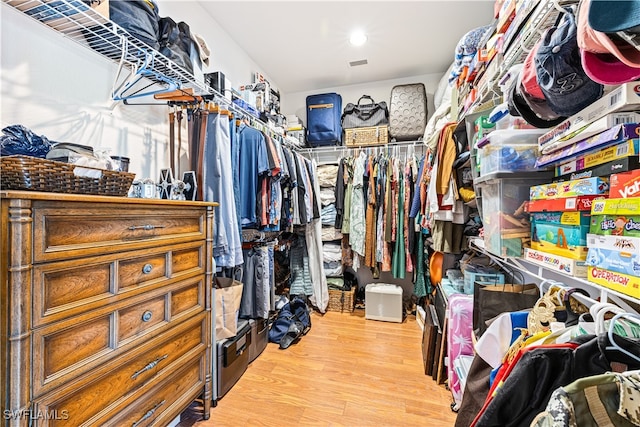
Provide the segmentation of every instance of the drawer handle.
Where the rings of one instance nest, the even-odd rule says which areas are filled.
[[[148,231],[153,230],[157,228],[164,228],[164,226],[159,225],[155,225],[147,224],[146,225],[134,226],[130,226],[129,225],[128,230],[143,230]]]
[[[142,316],[142,320],[143,322],[147,322],[151,320],[152,318],[152,314],[154,314],[150,311],[145,311]]]
[[[153,269],[153,268],[152,264],[149,263],[144,265],[142,270],[144,274],[150,274]]]
[[[154,406],[153,408],[146,412],[142,418],[132,424],[132,427],[136,427],[143,423],[146,420],[153,416],[156,410],[166,402],[165,399]]]
[[[139,375],[140,375],[146,371],[150,370],[157,366],[160,362],[168,357],[168,354],[166,354],[162,356],[149,363],[141,369],[133,374],[130,378],[135,380]]]

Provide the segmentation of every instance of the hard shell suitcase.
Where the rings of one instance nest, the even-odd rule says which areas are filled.
[[[424,84],[420,83],[397,85],[391,89],[391,97],[389,111],[389,137],[398,141],[408,141],[421,139],[424,134],[427,122],[427,99]]]
[[[474,353],[473,344],[471,339],[473,326],[473,296],[464,294],[454,294],[449,297],[447,313],[448,320],[447,329],[447,354],[448,362],[447,367],[448,385],[453,397],[456,407],[460,406],[462,399],[463,391],[462,384],[457,371],[454,368],[454,362],[461,356],[472,356]]]
[[[234,337],[222,340],[217,342],[217,362],[216,366],[217,374],[217,399],[221,399],[235,384],[245,372],[248,366],[249,360],[249,349],[251,345],[251,327],[249,321],[245,320],[240,320],[238,326],[238,334]]]
[[[342,105],[342,99],[340,95],[336,93],[321,94],[311,95],[306,98],[307,124],[307,142],[312,147],[332,145],[338,145],[341,143],[342,129],[341,125]]]

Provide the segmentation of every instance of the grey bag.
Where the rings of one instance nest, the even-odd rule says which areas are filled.
[[[398,85],[393,87],[391,93],[389,134],[390,138],[400,141],[405,140],[417,140],[422,138],[424,134],[427,122],[427,99],[424,84],[420,83],[414,84]]]
[[[384,101],[377,103],[369,95],[364,95],[359,99],[357,104],[349,103],[344,108],[341,120],[342,126],[343,129],[380,126],[388,124],[388,120],[389,114],[386,102]],[[361,104],[362,99],[367,99],[371,100],[371,104]]]

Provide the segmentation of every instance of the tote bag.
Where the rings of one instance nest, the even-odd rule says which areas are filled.
[[[475,281],[474,287],[473,320],[473,328],[479,338],[487,329],[487,322],[503,312],[512,312],[532,308],[538,300],[540,296],[539,289],[536,284],[483,284]]]
[[[387,125],[389,114],[387,105],[384,101],[377,103],[369,95],[364,95],[359,99],[357,104],[349,103],[344,108],[341,120],[343,129],[365,127],[370,127]],[[364,100],[368,99],[372,102],[369,104],[360,104]]]
[[[215,293],[216,305],[215,310],[216,316],[216,340],[233,337],[237,334],[238,317],[239,313],[243,290],[243,282],[231,278],[215,277],[216,287]]]

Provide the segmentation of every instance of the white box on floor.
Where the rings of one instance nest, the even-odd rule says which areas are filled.
[[[392,284],[367,284],[365,290],[365,319],[388,321],[391,322],[403,322],[403,317],[402,300],[403,292],[402,287]]]

